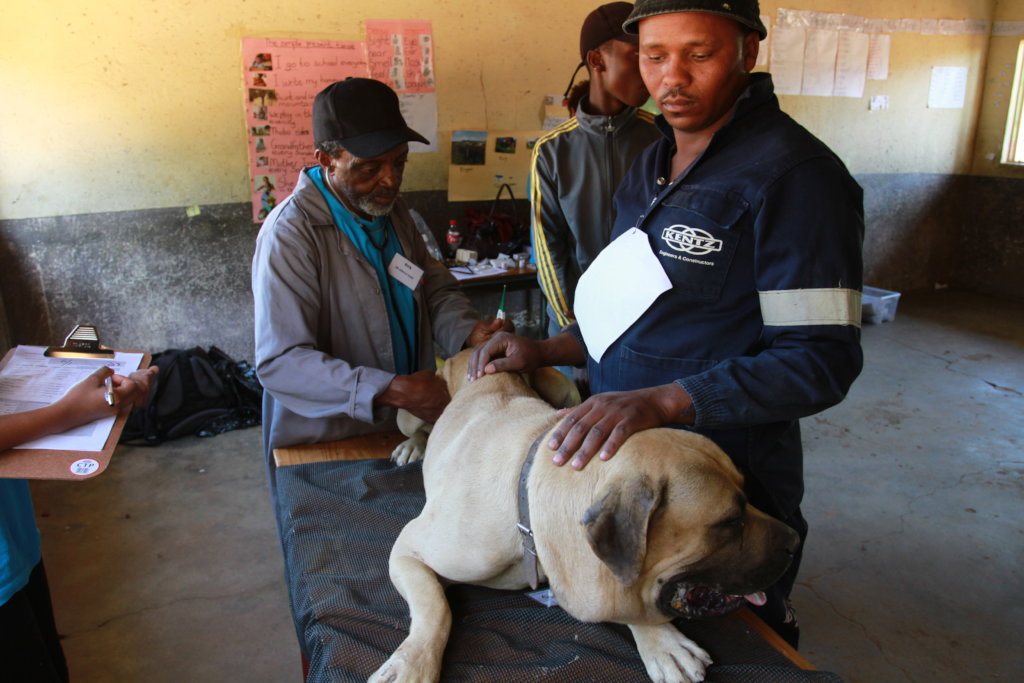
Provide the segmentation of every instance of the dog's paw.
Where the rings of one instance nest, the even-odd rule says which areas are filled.
[[[425,662],[418,657],[409,655],[401,646],[381,667],[368,678],[367,683],[433,683],[439,680],[439,663],[429,661]]]
[[[649,676],[655,683],[696,683],[704,680],[706,669],[711,663],[711,658],[705,651],[670,624],[651,626],[630,625],[640,655]]]
[[[393,451],[390,459],[399,465],[404,465],[422,460],[424,455],[426,443],[426,435],[421,433],[416,433],[405,441],[399,444]]]

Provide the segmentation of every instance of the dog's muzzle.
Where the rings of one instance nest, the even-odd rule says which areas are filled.
[[[720,616],[736,611],[747,604],[762,605],[766,602],[765,593],[755,593],[744,596],[729,595],[709,586],[697,586],[681,581],[668,581],[661,591],[656,606],[668,616],[689,619],[696,619]]]

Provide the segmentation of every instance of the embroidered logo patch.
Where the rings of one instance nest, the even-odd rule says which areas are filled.
[[[662,238],[673,250],[697,256],[706,255],[713,252],[718,252],[722,250],[723,244],[722,240],[714,238],[711,234],[704,230],[683,225],[674,225],[663,230]]]

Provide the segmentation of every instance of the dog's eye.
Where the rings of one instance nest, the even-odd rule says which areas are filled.
[[[745,523],[743,516],[737,516],[725,520],[719,523],[718,526],[727,529],[742,529]]]

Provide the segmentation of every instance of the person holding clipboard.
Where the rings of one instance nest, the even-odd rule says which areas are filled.
[[[57,633],[41,553],[39,532],[36,527],[28,483],[25,479],[0,479],[0,635],[0,658],[4,672],[14,680],[45,682],[68,680],[68,671]],[[121,377],[107,367],[102,367],[73,387],[60,399],[45,407],[0,416],[0,452],[40,437],[61,432],[144,404],[156,366]]]

